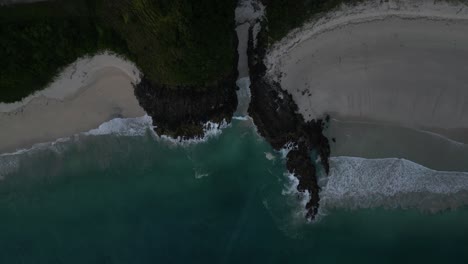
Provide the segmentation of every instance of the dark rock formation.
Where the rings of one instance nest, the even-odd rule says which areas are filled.
[[[141,106],[153,120],[153,124],[156,126],[155,131],[160,135],[168,135],[173,137],[190,138],[203,137],[203,126],[206,122],[211,121],[219,123],[224,119],[229,123],[237,106],[237,101],[235,81],[238,76],[234,75],[212,86],[206,87],[202,90],[192,87],[171,87],[154,84],[147,79],[143,78],[141,82],[135,86],[135,94],[138,99]]]
[[[316,171],[315,167],[312,163],[309,153],[310,151],[307,147],[303,145],[299,145],[297,150],[292,150],[288,153],[287,158],[287,167],[290,172],[294,172],[294,174],[299,180],[299,184],[296,189],[301,192],[309,191],[310,196],[310,200],[307,202],[306,207],[307,213],[306,217],[312,220],[317,213],[319,202],[319,197],[318,193],[320,189],[317,183],[316,176]]]
[[[153,123],[156,127],[155,130],[158,135],[168,135],[175,138],[180,137],[184,139],[202,137],[204,133],[203,126],[206,122],[210,121],[220,123],[223,119],[230,123],[238,102],[236,92],[237,89],[236,82],[238,75],[237,66],[238,54],[234,49],[236,60],[230,75],[215,83],[206,84],[204,87],[184,86],[169,86],[153,82],[143,76],[140,83],[136,84],[134,91],[139,103],[146,112],[152,117]]]
[[[249,38],[248,53],[251,83],[251,102],[249,108],[249,113],[257,127],[259,132],[275,149],[279,150],[289,143],[295,144],[297,148],[290,151],[287,157],[287,169],[299,179],[298,191],[303,192],[308,191],[311,197],[306,206],[308,219],[314,219],[318,209],[319,203],[319,187],[317,183],[316,170],[310,154],[312,150],[316,150],[321,158],[321,162],[326,172],[329,173],[329,161],[330,149],[328,140],[322,133],[325,123],[321,120],[314,120],[309,122],[305,122],[302,116],[297,113],[297,106],[293,100],[291,95],[281,88],[280,84],[267,79],[265,75],[266,68],[263,62],[266,50],[266,35],[264,30],[262,29],[257,38],[257,47],[253,47],[252,31],[249,32]]]

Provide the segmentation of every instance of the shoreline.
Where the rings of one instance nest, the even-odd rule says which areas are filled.
[[[336,118],[332,118],[328,124],[328,128],[324,132],[327,137],[331,140],[331,149],[332,157],[343,156],[349,156],[370,159],[401,158],[406,159],[437,171],[464,171],[468,172],[468,165],[465,161],[468,154],[468,144],[461,143],[447,138],[441,135],[408,127],[395,126],[387,124],[367,122],[355,122]]]
[[[103,123],[118,117],[125,118],[132,118],[141,117],[145,115],[136,98],[133,91],[133,83],[137,80],[138,72],[134,65],[115,56],[107,54],[103,54],[88,58],[82,58],[65,68],[57,79],[47,88],[18,103],[0,105],[0,139],[0,153],[7,153],[30,147],[37,143],[50,142],[61,138],[68,137],[97,128]]]
[[[321,208],[325,211],[336,208],[356,209],[361,208],[393,208],[416,209],[422,212],[430,212],[434,213],[446,210],[453,210],[468,205],[468,172],[433,170],[422,165],[405,159],[391,158],[369,159],[357,157],[337,156],[330,159],[332,165],[331,174],[325,179],[321,177]],[[393,170],[392,174],[386,173]]]
[[[319,14],[311,18],[302,26],[291,31],[282,39],[271,46],[267,51],[264,62],[267,69],[267,75],[275,81],[278,81],[279,72],[276,71],[276,65],[278,65],[280,57],[286,52],[288,52],[300,43],[323,33],[351,24],[356,24],[367,23],[384,19],[390,17],[398,17],[410,19],[414,19],[422,18],[440,20],[468,20],[468,4],[457,3],[453,4],[443,1],[431,3],[423,0],[413,0],[411,4],[396,0],[390,0],[384,3],[379,3],[368,1],[354,5],[350,5],[342,4],[339,8],[329,11],[324,14]]]
[[[378,120],[377,125],[393,124],[418,130],[415,134],[438,133],[453,141],[452,130],[468,128],[468,121],[464,123],[465,113],[462,90],[454,89],[447,100],[438,86],[447,87],[445,73],[453,77],[450,71],[453,67],[458,76],[464,76],[464,57],[468,39],[464,33],[468,27],[468,6],[448,4],[444,2],[435,4],[416,0],[409,3],[390,1],[383,3],[368,2],[352,6],[342,5],[341,9],[336,9],[312,19],[302,27],[291,31],[285,38],[269,46],[266,32],[260,34],[260,47],[252,48],[249,59],[252,71],[252,102],[249,111],[261,133],[275,148],[281,148],[286,142],[279,134],[293,135],[288,142],[295,142],[300,150],[290,152],[287,157],[287,169],[298,179],[297,192],[311,194],[305,206],[307,213],[306,218],[313,219],[317,215],[320,204],[319,188],[315,171],[315,165],[307,162],[310,158],[309,152],[314,150],[321,155],[316,164],[322,163],[325,174],[329,173],[329,158],[336,149],[336,145],[345,140],[324,137],[330,113],[332,118],[357,116],[365,120]],[[321,129],[305,134],[321,140],[312,144],[300,134],[301,128],[298,124],[309,124],[326,120]],[[391,142],[405,146],[405,142],[412,143],[404,137],[404,131],[400,134],[378,135],[377,146]],[[404,155],[420,157],[425,162],[441,157],[436,153],[424,153],[422,157],[415,151],[407,151]],[[444,39],[446,35],[463,40],[455,46],[460,49],[463,56],[455,52],[446,59],[446,50],[453,51],[451,39]],[[389,149],[378,158],[398,158],[400,149],[393,149],[388,144]],[[341,153],[348,156],[359,156],[352,138],[346,143],[353,145]],[[466,83],[464,78],[453,78],[449,86],[460,88]],[[457,99],[456,113],[445,110],[453,105],[450,101],[452,97]],[[429,69],[419,69],[415,65],[429,59]],[[429,98],[424,98],[426,83],[433,86]],[[446,69],[442,67],[451,59],[459,62]],[[421,21],[429,21],[438,27],[416,24]],[[289,131],[287,125],[296,119],[295,129]],[[368,27],[353,35],[351,28]],[[397,39],[378,37],[394,30],[390,36]],[[437,165],[446,169],[453,160]],[[394,67],[381,67],[391,65],[400,58],[400,63]],[[423,43],[428,43],[426,49],[418,49]],[[267,94],[271,97],[267,103],[263,97]],[[464,141],[465,137],[458,135],[456,140]],[[401,38],[414,43],[400,43]],[[379,58],[379,54],[388,54],[387,58]],[[371,156],[372,152],[363,149],[364,153]],[[419,102],[419,112],[413,110]],[[271,124],[272,120],[283,124],[279,125]],[[408,47],[407,54],[400,51]],[[429,51],[438,49],[439,53],[433,53]],[[426,82],[421,85],[417,78]],[[411,70],[401,66],[410,65]],[[271,108],[269,113],[262,108]],[[378,81],[371,81],[373,75]],[[391,20],[401,20],[398,24]],[[431,78],[439,80],[435,84]],[[420,85],[419,89],[409,89]],[[374,101],[372,93],[376,89]],[[447,71],[438,72],[441,68]],[[440,19],[424,19],[428,17]],[[400,79],[400,83],[392,82]],[[454,24],[459,26],[454,30]]]
[[[251,84],[251,101],[248,112],[252,118],[257,131],[275,150],[280,151],[290,148],[285,157],[288,172],[298,180],[296,190],[308,198],[304,200],[305,218],[309,220],[315,219],[319,209],[319,188],[317,180],[316,166],[312,161],[311,152],[315,151],[320,156],[321,164],[328,175],[329,169],[329,163],[330,147],[328,139],[323,134],[324,122],[320,119],[307,122],[297,111],[297,106],[291,95],[281,88],[278,83],[269,81],[266,75],[266,68],[264,62],[266,48],[266,30],[263,26],[258,32],[254,24],[249,30],[248,59]]]
[[[352,117],[348,120],[372,120],[384,124],[394,124],[440,134],[453,140],[466,143],[468,139],[461,133],[468,130],[468,108],[463,98],[468,98],[468,91],[464,91],[468,78],[464,77],[466,59],[468,59],[468,38],[463,34],[468,28],[468,6],[463,5],[457,6],[445,3],[427,4],[407,10],[388,11],[389,3],[380,5],[369,3],[334,12],[318,21],[308,23],[303,27],[294,31],[282,40],[271,47],[266,56],[267,77],[281,84],[282,88],[289,92],[298,106],[299,111],[307,121],[322,118],[326,115]],[[337,14],[354,14],[336,19]],[[364,14],[356,14],[357,10]]]
[[[11,112],[26,105],[32,100],[41,96],[52,99],[63,100],[75,95],[86,86],[90,85],[93,81],[93,74],[97,71],[104,68],[115,68],[120,70],[130,78],[135,83],[140,82],[140,72],[133,62],[131,62],[118,55],[111,52],[106,51],[95,55],[79,58],[74,62],[60,70],[60,72],[45,88],[30,95],[17,102],[11,103],[4,103],[0,102],[0,113]]]

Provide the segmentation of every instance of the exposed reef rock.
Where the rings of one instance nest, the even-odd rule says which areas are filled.
[[[291,95],[281,88],[279,83],[274,82],[265,77],[266,68],[263,61],[266,51],[266,35],[263,28],[257,36],[257,45],[254,49],[252,33],[252,29],[249,33],[249,38],[248,53],[251,83],[251,103],[249,107],[249,113],[258,129],[259,133],[277,150],[281,149],[287,144],[293,144],[298,146],[287,154],[287,169],[299,179],[298,191],[303,192],[309,191],[310,199],[306,206],[308,219],[314,219],[317,213],[319,204],[319,187],[317,183],[316,168],[311,156],[312,149],[316,151],[320,157],[322,165],[328,175],[329,169],[329,161],[330,149],[328,140],[322,133],[325,122],[322,120],[313,120],[306,123],[301,115],[297,113],[297,106],[293,100]]]
[[[135,94],[141,106],[152,118],[155,131],[158,135],[166,135],[176,138],[186,139],[204,137],[203,125],[208,121],[219,123],[224,120],[230,122],[238,104],[236,92],[237,88],[236,81],[238,77],[237,63],[238,59],[238,53],[235,49],[235,62],[231,74],[223,79],[215,83],[206,84],[205,86],[170,86],[153,82],[143,76],[138,84],[135,85]],[[237,37],[235,37],[236,43],[235,47],[237,47]]]

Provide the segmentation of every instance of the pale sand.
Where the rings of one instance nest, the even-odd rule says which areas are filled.
[[[6,104],[0,102],[0,112],[9,112],[19,108],[25,105],[33,99],[42,96],[49,98],[61,100],[76,93],[80,89],[94,82],[95,77],[92,75],[101,69],[108,67],[118,68],[124,74],[129,77],[134,84],[140,81],[140,72],[134,64],[109,52],[102,52],[104,53],[89,57],[79,58],[73,63],[63,69],[60,73],[46,88],[31,95],[19,102]]]
[[[15,109],[8,112],[0,112],[0,153],[9,152],[24,148],[28,148],[37,143],[54,141],[59,138],[68,137],[81,132],[85,132],[97,127],[103,123],[117,117],[129,118],[142,116],[146,114],[134,96],[132,82],[137,81],[138,71],[133,64],[111,55],[105,54],[88,59],[84,62],[81,60],[67,68],[49,88],[20,104],[3,104],[3,110],[10,108]],[[69,71],[75,68],[75,75],[70,78]],[[90,70],[83,74],[76,73],[83,73],[83,69]]]
[[[271,49],[266,59],[270,77],[280,82],[283,88],[289,91],[297,103],[301,114],[308,120],[323,117],[326,113],[347,118],[344,120],[372,120],[376,122],[395,124],[447,134],[451,134],[444,129],[468,129],[468,8],[464,5],[453,5],[445,3],[434,4],[427,1],[404,1],[405,3],[391,1],[387,4],[370,3],[336,12],[319,21],[312,22],[300,30],[295,31]]]
[[[468,171],[468,145],[454,141],[440,135],[415,129],[398,126],[379,124],[343,121],[332,119],[325,133],[330,139],[335,138],[336,142],[330,141],[331,151],[334,156],[355,156],[370,159],[378,159],[392,157],[403,158],[415,162],[428,168],[440,171]]]

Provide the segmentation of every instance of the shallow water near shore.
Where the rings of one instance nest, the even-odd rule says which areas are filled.
[[[303,220],[300,201],[291,181],[285,173],[285,165],[280,153],[274,152],[268,144],[258,136],[248,121],[234,120],[232,125],[220,135],[205,142],[182,147],[164,140],[158,140],[148,131],[137,136],[122,136],[122,134],[80,135],[39,150],[23,152],[15,157],[1,156],[0,162],[11,162],[8,168],[4,163],[0,185],[0,263],[305,263],[335,263],[339,262],[388,263],[415,261],[429,263],[465,263],[468,259],[468,209],[464,207],[434,214],[424,213],[416,209],[369,209],[329,208],[317,223],[308,223]]]

